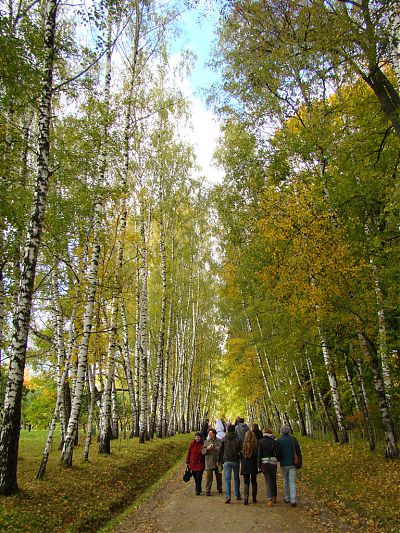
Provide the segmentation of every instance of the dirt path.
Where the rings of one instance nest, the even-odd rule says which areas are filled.
[[[307,501],[300,493],[297,507],[293,508],[283,502],[282,483],[278,481],[278,503],[271,508],[266,507],[265,486],[263,476],[258,475],[258,503],[244,506],[243,501],[232,500],[229,505],[224,503],[224,494],[217,494],[214,480],[211,497],[205,497],[204,492],[199,496],[195,495],[193,482],[185,483],[181,480],[184,469],[183,463],[172,474],[152,495],[151,497],[126,517],[120,525],[113,530],[118,533],[168,533],[187,533],[229,531],[233,533],[249,533],[265,531],[292,533],[333,531],[337,532],[352,531],[346,524],[339,523],[338,518],[326,509],[317,508],[313,502]]]

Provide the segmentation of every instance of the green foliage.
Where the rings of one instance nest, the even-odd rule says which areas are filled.
[[[25,388],[25,393],[23,397],[22,418],[22,423],[31,425],[36,429],[44,429],[48,428],[52,419],[55,404],[57,395],[56,384],[51,376],[47,373],[32,379],[29,384],[28,388]]]

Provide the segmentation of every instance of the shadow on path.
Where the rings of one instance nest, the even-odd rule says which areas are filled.
[[[244,506],[243,501],[232,500],[230,504],[224,504],[224,494],[217,493],[214,481],[210,498],[203,493],[199,496],[195,495],[193,480],[187,483],[181,481],[185,466],[182,462],[167,480],[152,494],[150,498],[129,514],[123,520],[113,531],[120,533],[197,533],[227,531],[231,533],[259,533],[269,531],[276,533],[292,533],[338,531],[352,531],[349,527],[338,523],[337,519],[330,511],[323,509],[321,515],[313,518],[303,506],[301,493],[298,500],[298,505],[295,509],[283,502],[282,483],[278,481],[278,501],[272,508],[266,507],[265,485],[263,475],[258,476],[258,490],[257,503],[252,503],[250,498],[249,506]],[[241,476],[241,490],[243,498],[243,480]]]

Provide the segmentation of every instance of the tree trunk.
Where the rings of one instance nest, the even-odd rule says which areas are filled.
[[[369,444],[371,451],[375,450],[376,444],[375,437],[369,412],[367,399],[362,371],[361,361],[357,358],[355,362],[356,364],[356,370],[359,392],[360,396],[361,410],[363,414],[368,436]]]
[[[128,327],[125,308],[125,303],[122,298],[121,307],[122,330],[123,336],[123,345],[122,356],[125,375],[127,383],[130,402],[132,421],[132,436],[138,436],[138,414],[135,393],[132,373],[130,351],[128,333]]]
[[[141,257],[140,280],[140,309],[138,333],[138,339],[141,386],[141,424],[139,436],[139,442],[142,443],[149,439],[148,431],[149,425],[148,392],[148,363],[147,340],[147,321],[148,317],[147,286],[148,273],[147,254],[147,248],[145,227],[144,208],[143,202],[141,202],[140,211],[140,222],[141,244],[140,253]]]
[[[297,367],[296,362],[293,363],[295,372],[300,389],[303,400],[305,413],[305,436],[312,436],[312,424],[309,407],[309,402],[307,397],[307,393],[304,385],[300,377]]]
[[[161,302],[161,311],[159,331],[159,337],[157,351],[156,367],[155,371],[153,393],[153,405],[150,428],[152,437],[156,429],[156,419],[157,413],[160,420],[161,416],[161,412],[163,385],[163,361],[164,349],[165,327],[166,318],[167,296],[167,277],[166,264],[165,241],[165,234],[162,214],[160,214],[159,228],[160,234],[159,246],[161,261],[161,277],[162,281]],[[160,186],[159,200],[161,204],[162,197],[161,185]]]
[[[111,420],[111,403],[112,387],[114,378],[116,343],[117,324],[118,312],[118,297],[114,294],[112,302],[111,314],[111,318],[107,356],[107,369],[106,378],[103,391],[102,392],[101,415],[101,420],[99,440],[99,453],[110,454],[111,450],[110,443],[112,435]]]
[[[61,459],[65,467],[72,467],[74,441],[77,435],[79,417],[86,377],[88,351],[93,319],[95,300],[98,282],[98,267],[100,259],[101,237],[101,229],[103,214],[103,199],[99,193],[94,206],[92,252],[87,277],[87,288],[85,312],[84,311],[82,338],[78,355],[78,364],[70,416]],[[107,144],[109,125],[109,110],[111,71],[111,17],[109,14],[108,21],[107,51],[104,98],[106,114],[104,123],[99,165],[99,176],[98,183],[100,187],[104,184],[107,165]]]
[[[311,361],[308,357],[308,362],[311,380],[314,382],[314,390],[321,405],[326,418],[331,428],[335,442],[339,442],[339,438],[336,427],[328,412],[320,387],[315,378],[315,374],[312,365]]]
[[[94,364],[92,372],[88,364],[87,379],[88,403],[88,417],[87,430],[83,458],[85,462],[89,462],[89,451],[91,443],[94,410],[95,404],[95,380],[96,368]]]
[[[157,431],[159,437],[166,437],[167,433],[167,411],[168,391],[170,363],[171,341],[171,328],[173,317],[173,308],[172,297],[169,305],[168,322],[166,343],[165,354],[165,359],[163,381],[163,387],[161,399],[161,411],[159,419],[160,423],[160,426]]]
[[[392,64],[397,77],[398,86],[400,86],[400,13],[399,4],[397,0],[389,0],[388,5],[389,24],[390,32],[390,36],[391,54]]]
[[[399,449],[397,443],[397,439],[392,418],[391,418],[385,394],[384,387],[380,374],[375,352],[365,336],[362,332],[358,332],[359,341],[364,354],[371,367],[373,380],[374,385],[378,400],[381,413],[381,418],[386,437],[386,456],[392,459],[399,456]]]
[[[5,290],[3,278],[3,274],[4,262],[3,265],[0,265],[0,369],[2,365],[2,360],[3,336],[5,316],[5,299],[6,295]],[[0,248],[0,251],[2,251],[2,248]]]
[[[7,495],[13,494],[18,490],[17,475],[17,468],[21,413],[22,390],[32,301],[37,262],[41,240],[46,208],[50,172],[49,167],[50,144],[49,140],[51,116],[53,69],[55,50],[55,35],[58,4],[57,0],[47,0],[45,11],[43,52],[44,56],[44,69],[42,81],[41,98],[38,117],[39,126],[38,153],[38,171],[33,202],[33,208],[28,227],[22,264],[13,327],[10,364],[7,379],[3,413],[0,435],[0,494]]]
[[[318,325],[318,330],[319,332],[324,360],[332,397],[340,438],[341,443],[348,443],[348,438],[347,431],[345,427],[344,418],[339,392],[336,375],[334,368],[333,363],[325,336],[322,331],[318,318],[317,317]]]

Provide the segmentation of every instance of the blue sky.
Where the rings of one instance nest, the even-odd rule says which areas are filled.
[[[192,128],[182,127],[182,136],[193,145],[196,155],[197,163],[201,168],[200,173],[205,179],[208,184],[220,183],[222,179],[222,170],[213,164],[213,153],[217,146],[220,133],[220,122],[214,113],[212,109],[208,109],[206,105],[207,91],[213,83],[220,80],[219,74],[206,65],[211,53],[212,44],[216,37],[215,32],[219,17],[218,0],[200,0],[198,9],[185,10],[180,19],[180,26],[181,32],[174,42],[170,42],[170,55],[174,57],[174,64],[183,51],[190,50],[197,56],[191,75],[180,81],[180,87],[187,100],[191,110],[191,118]]]
[[[208,1],[206,6],[204,2],[200,2],[200,8],[185,11],[180,18],[181,35],[171,44],[171,55],[179,54],[182,51],[188,49],[194,52],[197,58],[193,71],[189,79],[192,88],[195,94],[200,98],[205,99],[205,95],[200,90],[209,88],[212,83],[220,79],[219,74],[205,65],[210,57],[212,43],[216,38],[215,31],[217,27],[219,15],[218,2],[214,1],[211,8]]]

